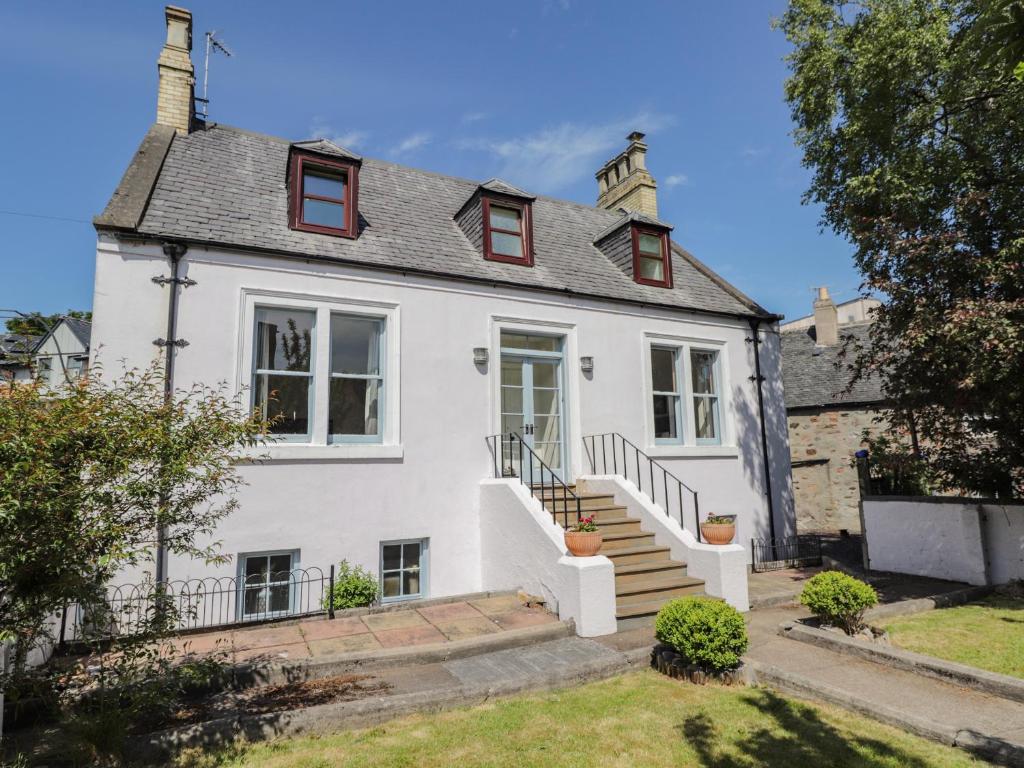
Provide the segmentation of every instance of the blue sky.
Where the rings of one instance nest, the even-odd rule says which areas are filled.
[[[210,82],[211,120],[295,139],[324,135],[360,153],[469,178],[501,177],[529,190],[593,204],[596,194],[594,170],[625,146],[624,136],[634,128],[648,133],[648,166],[659,182],[660,217],[675,225],[674,238],[764,306],[792,318],[809,313],[813,286],[828,285],[837,299],[853,298],[859,282],[847,243],[818,228],[819,210],[799,203],[809,177],[792,142],[789,114],[782,96],[786,42],[769,24],[784,8],[783,0],[645,1],[523,0],[504,5],[463,0],[348,2],[179,2],[194,11],[196,72],[201,76],[203,32],[216,28],[236,55],[212,59]],[[0,222],[3,234],[0,307],[51,312],[91,306],[95,236],[88,221],[102,209],[155,114],[156,58],[163,41],[163,3],[135,0],[120,2],[8,2],[0,6],[0,97],[5,108],[0,137]]]

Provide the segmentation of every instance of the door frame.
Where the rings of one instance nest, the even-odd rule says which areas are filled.
[[[490,379],[489,428],[488,434],[499,434],[501,430],[501,350],[500,337],[502,331],[562,337],[562,378],[561,382],[563,447],[562,480],[567,483],[572,482],[580,471],[578,465],[579,451],[574,450],[574,441],[583,434],[580,421],[579,398],[580,386],[578,370],[579,347],[576,324],[515,317],[492,315],[490,319],[490,350],[488,370]]]

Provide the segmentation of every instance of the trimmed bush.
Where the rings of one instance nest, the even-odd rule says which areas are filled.
[[[336,571],[333,592],[323,602],[323,608],[333,607],[335,610],[370,606],[376,601],[379,590],[377,579],[365,569],[359,566],[353,566],[346,560],[342,560]]]
[[[808,580],[800,597],[800,602],[814,613],[823,624],[840,627],[848,634],[853,635],[863,627],[863,615],[867,609],[877,604],[878,600],[875,590],[866,583],[839,571],[827,571],[818,574]]]
[[[739,665],[741,656],[747,649],[748,641],[743,617],[736,609],[722,601],[706,597],[686,597],[673,600],[664,605],[657,615],[655,626],[657,640],[673,647],[688,663],[706,666],[716,671],[734,668]]]

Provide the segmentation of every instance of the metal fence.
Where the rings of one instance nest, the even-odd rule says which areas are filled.
[[[822,565],[822,541],[820,536],[811,533],[774,539],[767,538],[751,540],[752,558],[752,571],[763,572],[795,567]]]
[[[150,624],[158,611],[165,610],[174,631],[188,631],[257,623],[279,619],[327,613],[333,618],[333,610],[327,598],[333,591],[335,569],[333,564],[327,573],[317,567],[266,573],[242,578],[222,577],[122,585],[108,589],[102,606],[94,609],[74,603],[63,610],[59,634],[60,644],[84,640],[131,636]]]

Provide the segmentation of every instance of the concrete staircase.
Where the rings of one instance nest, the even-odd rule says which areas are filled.
[[[578,493],[583,516],[593,515],[604,540],[600,553],[611,560],[615,568],[616,614],[620,627],[651,620],[665,602],[684,595],[704,594],[704,581],[687,576],[687,564],[670,559],[670,547],[657,545],[654,534],[642,530],[641,520],[627,516],[627,507],[616,505],[612,494]],[[556,522],[562,524],[567,509],[570,524],[575,522],[575,502],[570,498],[566,504],[564,490],[558,486],[553,488],[534,488],[534,494],[555,517]],[[570,490],[576,492],[575,486],[569,485]]]

